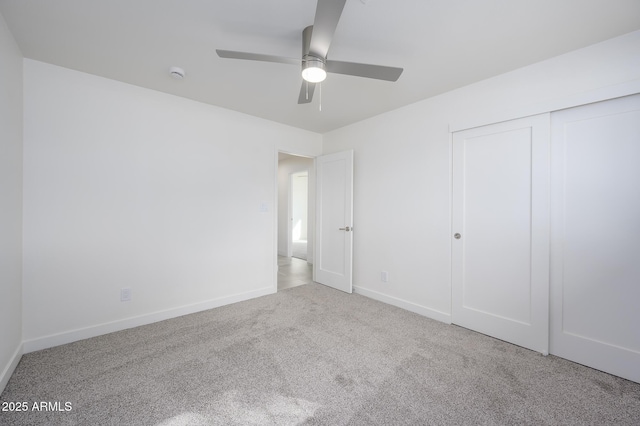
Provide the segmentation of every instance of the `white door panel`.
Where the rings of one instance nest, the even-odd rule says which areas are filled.
[[[553,137],[553,174],[552,271],[551,280],[552,300],[551,347],[552,353],[635,381],[640,382],[640,203],[640,95],[628,97],[560,111],[552,115]]]
[[[463,274],[463,306],[467,308],[530,324],[529,290],[530,286],[530,225],[531,173],[530,160],[531,146],[530,129],[524,128],[491,135],[466,139],[464,152],[465,162],[464,188],[465,200],[464,246],[466,255]],[[472,285],[481,281],[483,285]],[[502,284],[509,281],[508,287]]]
[[[316,184],[317,210],[316,243],[314,271],[314,281],[351,293],[352,287],[353,203],[352,197],[353,189],[353,151],[346,151],[316,158]]]
[[[453,238],[452,305],[452,321],[457,324],[543,353],[548,353],[548,239],[549,219],[548,204],[549,182],[549,115],[543,115],[457,132],[453,136],[454,175],[453,188],[453,234],[461,234],[459,239]]]

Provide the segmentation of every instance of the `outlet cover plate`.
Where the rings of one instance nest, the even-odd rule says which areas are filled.
[[[123,302],[127,301],[131,301],[131,289],[129,288],[123,288],[121,289],[120,300]]]

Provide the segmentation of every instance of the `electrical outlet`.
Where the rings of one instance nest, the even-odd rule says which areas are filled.
[[[131,289],[129,288],[121,288],[121,292],[120,299],[122,302],[129,301],[131,301]]]
[[[389,275],[388,271],[382,271],[381,274],[381,281],[386,283],[387,282],[389,281]]]

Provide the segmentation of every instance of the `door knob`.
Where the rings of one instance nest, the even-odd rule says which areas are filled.
[[[461,234],[459,233],[455,233],[454,236],[455,239],[459,239],[461,238]]]
[[[344,228],[339,228],[339,230],[343,230],[347,232],[351,231],[352,229],[351,227],[347,226]]]

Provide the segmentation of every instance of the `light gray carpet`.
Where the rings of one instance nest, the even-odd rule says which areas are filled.
[[[4,401],[56,401],[73,403],[71,412],[0,413],[1,425],[298,425],[425,425],[430,424],[473,425],[553,424],[562,425],[640,425],[640,385],[552,356],[547,357],[459,327],[446,325],[358,295],[348,295],[317,284],[307,284],[257,299],[25,355],[0,399]]]

